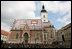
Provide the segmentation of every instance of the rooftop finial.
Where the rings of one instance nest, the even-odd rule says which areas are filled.
[[[43,3],[41,12],[46,12],[44,5]]]
[[[42,9],[46,9],[44,7],[44,5],[43,3]]]

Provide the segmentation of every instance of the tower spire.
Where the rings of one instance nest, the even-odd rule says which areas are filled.
[[[46,9],[45,8],[43,3],[42,9]]]
[[[46,12],[45,8],[43,3],[41,12],[41,16],[42,20],[41,18],[42,22],[48,22],[47,14],[47,10]]]

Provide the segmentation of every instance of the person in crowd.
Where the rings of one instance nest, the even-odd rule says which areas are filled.
[[[4,42],[3,44],[3,41],[1,41],[2,45],[1,43],[1,48],[65,48],[65,46],[61,46],[60,44],[60,46],[53,44],[29,44],[17,43],[19,44],[15,43],[8,43]]]

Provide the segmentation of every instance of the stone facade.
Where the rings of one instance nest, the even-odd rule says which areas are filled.
[[[12,43],[22,43],[23,42],[25,43],[25,40],[24,40],[24,35],[26,33],[28,34],[28,43],[34,43],[35,44],[35,43],[42,43],[42,44],[52,44],[52,42],[54,42],[56,38],[55,38],[55,30],[54,30],[54,27],[51,26],[48,27],[47,26],[43,28],[43,30],[41,29],[40,30],[30,30],[27,25],[24,28],[23,30],[11,30],[10,38],[9,39],[10,42],[12,42]],[[16,36],[17,34],[19,35],[18,39],[16,39]],[[45,36],[46,36],[46,37]],[[46,39],[45,39],[46,38]]]
[[[56,32],[54,27],[52,26],[46,26],[44,27],[44,31],[43,31],[45,35],[46,33],[47,38],[48,39],[43,41],[46,41],[48,43],[52,44],[52,41],[53,43],[56,39],[55,34]],[[45,38],[44,37],[44,39],[45,39]]]
[[[1,40],[2,40],[7,42],[9,37],[9,32],[2,30],[1,31]]]
[[[63,43],[63,45],[68,46],[70,47],[71,45],[71,23],[63,27],[59,30],[57,32],[57,41],[62,41]],[[64,34],[64,40],[66,41],[63,42],[62,34],[63,36]]]
[[[44,8],[44,6],[41,12],[41,19],[21,19],[15,20],[15,21],[11,30],[10,39],[9,37],[9,42],[18,43],[35,43],[33,44],[37,43],[48,44],[52,44],[52,42],[54,42],[56,38],[55,35],[55,30],[54,26],[49,22],[51,21],[48,21],[47,16],[47,12]]]

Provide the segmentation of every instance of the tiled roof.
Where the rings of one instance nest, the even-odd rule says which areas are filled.
[[[20,19],[15,21],[12,29],[17,29],[24,28],[25,24],[27,24],[29,26],[30,30],[33,29],[39,29],[43,26],[47,26],[51,25],[50,21],[45,23],[41,23],[41,19]]]
[[[5,35],[9,35],[7,34],[9,33],[3,30],[1,30],[1,34]]]

